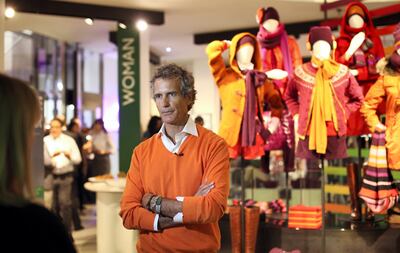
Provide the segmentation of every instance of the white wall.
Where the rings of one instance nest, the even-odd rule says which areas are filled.
[[[220,103],[218,90],[210,71],[207,58],[206,57],[202,58],[196,59],[193,62],[193,73],[195,80],[195,87],[197,91],[197,100],[195,103],[191,113],[193,118],[199,115],[202,116],[205,122],[205,126],[216,133],[218,132],[220,117]]]

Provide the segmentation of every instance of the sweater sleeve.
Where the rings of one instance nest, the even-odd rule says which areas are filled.
[[[298,93],[296,85],[295,77],[293,75],[289,80],[287,87],[287,88],[284,95],[284,99],[289,110],[292,116],[293,116],[299,113],[299,102]]]
[[[364,96],[363,95],[362,90],[354,76],[349,73],[349,81],[350,83],[346,91],[346,95],[349,99],[346,105],[346,109],[347,117],[348,118],[352,112],[357,111],[361,106],[364,100]]]
[[[142,197],[144,194],[144,190],[140,176],[139,161],[138,157],[140,156],[138,149],[136,148],[133,153],[129,170],[127,175],[126,182],[126,186],[124,192],[122,196],[120,207],[121,207],[120,214],[122,218],[124,227],[128,229],[154,230],[153,224],[155,218],[155,214],[142,207],[141,203]]]
[[[376,111],[379,105],[383,100],[385,96],[385,91],[383,85],[384,84],[383,80],[383,76],[381,76],[377,81],[369,90],[366,96],[363,104],[360,111],[364,117],[369,128],[371,132],[375,132],[375,127],[380,123],[379,119],[376,113]]]
[[[206,52],[209,58],[208,63],[212,74],[214,78],[217,85],[220,85],[223,79],[226,75],[226,69],[222,54],[227,48],[229,46],[223,41],[213,41],[207,45]]]
[[[183,222],[186,224],[204,224],[217,222],[223,216],[227,203],[227,199],[229,192],[229,156],[226,143],[221,138],[217,143],[213,142],[210,145],[210,150],[208,153],[205,165],[203,179],[204,182],[214,182],[214,187],[206,196],[189,196],[184,198],[183,205]]]
[[[292,60],[293,68],[295,68],[301,65],[302,63],[302,58],[299,47],[295,39],[293,38],[291,39],[289,39],[289,46],[291,50],[291,56]]]

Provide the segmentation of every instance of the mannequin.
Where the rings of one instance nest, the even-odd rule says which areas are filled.
[[[231,159],[241,156],[245,159],[253,159],[262,155],[263,151],[264,139],[278,128],[283,106],[278,92],[266,78],[285,77],[285,74],[278,71],[266,73],[261,72],[261,59],[259,50],[259,46],[255,37],[249,33],[242,33],[233,37],[231,41],[213,41],[207,47],[206,51],[209,58],[209,66],[219,89],[222,105],[222,116],[220,124],[219,135],[224,138],[228,145]],[[274,122],[269,129],[263,129],[262,120],[258,115],[263,112],[262,104],[265,98],[272,110]],[[226,68],[222,56],[223,51],[229,48],[229,58],[230,66]]]
[[[381,75],[375,84],[370,89],[365,98],[361,111],[369,127],[371,132],[377,131],[380,132],[386,131],[386,144],[388,160],[388,165],[389,169],[400,170],[400,87],[400,22],[396,28],[394,35],[395,41],[393,53],[387,58],[382,60],[377,64]],[[387,114],[386,115],[386,125],[382,124],[379,119],[377,113],[378,105],[383,101],[384,101]]]
[[[322,26],[311,28],[307,45],[308,49],[312,52],[312,61],[302,65],[295,70],[293,77],[289,82],[285,95],[285,101],[292,115],[294,115],[296,134],[296,139],[298,139],[297,156],[306,159],[317,159],[323,157],[327,159],[339,159],[347,157],[345,137],[347,129],[346,126],[346,118],[349,113],[356,110],[360,107],[363,100],[363,96],[360,88],[357,82],[347,67],[334,61],[331,55],[336,46],[330,28]]]
[[[258,41],[260,42],[262,55],[263,69],[267,71],[281,70],[287,72],[288,76],[292,75],[294,68],[302,64],[302,58],[295,38],[288,36],[285,30],[284,24],[280,23],[280,18],[278,13],[275,8],[271,7],[267,8],[258,8],[256,16],[256,20],[259,25],[259,30],[257,36]],[[295,162],[294,151],[294,131],[292,118],[287,109],[285,109],[282,118],[282,130],[274,136],[270,137],[265,147],[266,152],[262,159],[263,164],[267,167],[269,163],[270,150],[279,149],[283,151],[284,165],[286,172],[293,171]],[[288,80],[287,78],[283,79],[272,81],[276,88],[278,88],[282,98],[285,91]],[[281,136],[283,132],[284,137],[279,136],[279,133]],[[282,137],[285,140],[282,142]]]
[[[351,72],[356,78],[362,89],[364,95],[366,95],[369,89],[379,76],[375,66],[379,59],[384,57],[384,50],[379,36],[375,29],[370,15],[365,5],[359,2],[355,2],[348,5],[341,21],[341,26],[340,35],[338,39],[338,47],[335,54],[337,61],[349,67]],[[359,189],[359,173],[363,158],[359,157],[358,167],[356,163],[351,163],[347,165],[347,176],[352,202],[352,211],[351,215],[353,220],[357,221],[361,219],[360,202],[357,196]],[[347,136],[358,136],[369,133],[369,129],[362,116],[359,109],[350,115],[347,124],[348,129]],[[379,114],[384,113],[384,109],[381,105],[378,110]]]
[[[262,155],[266,137],[277,129],[283,106],[279,93],[274,87],[271,82],[267,81],[267,77],[283,75],[279,71],[269,73],[271,76],[261,71],[261,59],[259,51],[259,46],[255,37],[249,33],[242,33],[233,37],[231,42],[227,41],[213,41],[205,48],[209,59],[209,66],[219,90],[222,106],[222,116],[220,124],[219,135],[224,138],[228,145],[230,158],[253,159]],[[257,233],[259,214],[259,208],[247,208],[243,206],[230,207],[231,232],[232,238],[232,252],[254,252]],[[274,120],[269,129],[264,129],[262,116],[264,99],[270,106]],[[225,66],[221,53],[229,47],[229,67]],[[244,176],[244,166],[242,166],[242,180]],[[244,203],[244,191],[242,191],[242,203]],[[243,225],[243,231],[240,226]]]
[[[349,67],[351,72],[355,76],[365,95],[369,89],[379,76],[375,66],[379,59],[384,58],[384,50],[379,36],[375,29],[370,15],[365,5],[359,2],[355,2],[348,5],[341,21],[340,37],[337,39],[338,45],[335,55],[337,61]],[[359,109],[350,116],[347,124],[349,136],[357,136],[370,133],[368,128],[360,114]],[[383,109],[378,111],[383,114]]]

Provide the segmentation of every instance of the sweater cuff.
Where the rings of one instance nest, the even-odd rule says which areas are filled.
[[[156,214],[154,219],[153,226],[154,231],[158,231],[158,226],[159,214]]]
[[[183,223],[188,224],[192,223],[196,223],[197,219],[197,218],[199,215],[200,209],[199,211],[197,207],[196,209],[197,204],[200,200],[203,197],[197,196],[188,196],[184,198],[182,210],[183,210]]]

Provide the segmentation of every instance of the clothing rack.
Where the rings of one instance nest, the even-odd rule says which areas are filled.
[[[243,156],[242,155],[240,159],[241,179],[241,200],[240,204],[241,218],[241,252],[245,252],[245,165]]]

